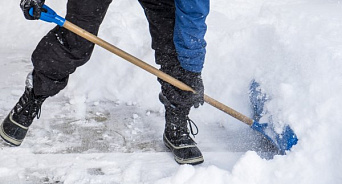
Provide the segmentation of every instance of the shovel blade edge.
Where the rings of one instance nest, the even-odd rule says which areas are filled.
[[[287,150],[288,152],[293,146],[297,144],[298,140],[297,136],[296,135],[292,129],[288,125],[284,127],[283,131],[280,134],[276,132],[273,128],[273,127],[266,123],[260,123],[256,121],[254,121],[254,122],[251,126],[252,129],[260,133],[266,138],[272,142],[279,150],[281,155],[285,155]]]

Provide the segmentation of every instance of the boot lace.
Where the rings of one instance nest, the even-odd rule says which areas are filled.
[[[195,144],[194,140],[192,138],[191,140],[190,133],[194,138],[198,133],[199,131],[197,126],[187,115],[185,120],[186,122],[187,123],[182,126],[178,127],[178,134],[179,136],[177,142],[180,145],[190,145]],[[196,133],[194,130],[195,127]],[[189,129],[188,127],[189,124]]]
[[[19,100],[14,109],[14,113],[13,113],[19,123],[25,126],[29,126],[34,118],[37,117],[38,120],[40,117],[42,104],[46,98],[44,97],[35,97],[31,89],[26,89],[24,94],[23,95]]]
[[[186,119],[188,126],[189,124],[190,129],[190,133],[195,137],[195,135],[197,135],[199,131],[199,130],[196,124],[187,116]],[[193,124],[196,129],[196,133],[195,134],[192,126]]]

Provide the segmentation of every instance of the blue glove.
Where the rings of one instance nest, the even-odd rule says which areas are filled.
[[[23,12],[26,19],[31,20],[36,20],[40,18],[42,10],[43,10],[42,7],[44,4],[45,0],[21,0],[20,6]],[[32,17],[29,13],[29,11],[32,7],[33,9],[33,15]]]

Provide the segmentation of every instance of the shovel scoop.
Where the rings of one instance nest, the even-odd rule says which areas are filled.
[[[272,118],[268,118],[269,123],[259,123],[260,119],[265,115],[269,113],[265,109],[265,104],[270,98],[261,88],[259,83],[254,80],[253,79],[250,85],[249,96],[251,104],[253,111],[253,123],[251,126],[252,129],[257,131],[261,133],[269,140],[271,140],[274,145],[278,148],[281,154],[285,154],[285,150],[290,150],[293,145],[297,144],[298,139],[293,130],[287,125],[282,128],[282,132],[276,132],[273,126]]]

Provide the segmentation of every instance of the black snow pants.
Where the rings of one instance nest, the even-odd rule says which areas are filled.
[[[84,64],[90,59],[94,46],[94,44],[78,36],[62,27],[56,26],[41,40],[32,55],[32,60],[34,67],[33,73],[34,89],[35,95],[53,96],[66,87],[68,81],[69,75],[73,73],[78,67]],[[175,19],[175,7],[174,0],[139,0],[145,12],[149,24],[149,28],[152,39],[152,47],[155,51],[155,55],[156,63],[160,65],[164,72],[172,75],[172,70],[166,68],[172,68],[179,65],[173,39],[173,35]],[[96,35],[108,8],[112,0],[68,0],[66,20],[67,20]],[[163,84],[163,81],[159,80]]]

